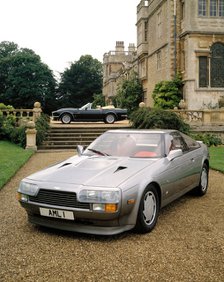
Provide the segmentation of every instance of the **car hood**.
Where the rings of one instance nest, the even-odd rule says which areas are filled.
[[[69,159],[61,163],[31,175],[25,179],[29,179],[33,181],[53,183],[66,183],[71,184],[88,186],[109,187],[116,187],[148,166],[152,165],[157,159],[147,159],[116,157],[88,157],[84,156],[80,157],[77,156]]]

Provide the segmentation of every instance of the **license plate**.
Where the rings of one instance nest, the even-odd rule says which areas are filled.
[[[41,216],[45,216],[50,217],[57,218],[61,219],[74,220],[74,216],[73,212],[69,211],[53,209],[41,208],[40,207],[40,212]]]

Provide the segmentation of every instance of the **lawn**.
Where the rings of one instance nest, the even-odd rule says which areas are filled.
[[[0,190],[7,182],[16,172],[30,157],[34,152],[31,150],[26,150],[16,145],[6,141],[0,141]]]
[[[224,173],[224,146],[213,147],[213,146],[209,148],[210,156],[210,168],[217,170],[218,170]]]

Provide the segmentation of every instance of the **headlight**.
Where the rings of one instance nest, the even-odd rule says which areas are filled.
[[[120,199],[120,190],[118,189],[102,190],[98,190],[84,189],[79,192],[78,197],[79,202],[98,203],[119,203]]]
[[[28,195],[33,196],[35,196],[37,193],[39,189],[37,185],[35,184],[30,183],[23,181],[21,181],[20,184],[18,191],[19,193]]]

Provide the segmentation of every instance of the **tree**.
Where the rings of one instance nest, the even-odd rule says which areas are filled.
[[[98,106],[105,106],[105,97],[101,94],[94,94],[93,97],[94,100],[93,101],[92,107],[95,108]]]
[[[168,109],[173,109],[173,108],[178,106],[179,103],[182,98],[182,88],[183,84],[180,75],[177,75],[174,80],[166,81],[162,81],[156,84],[152,94],[152,96],[154,100],[154,106],[155,108]]]
[[[80,56],[80,59],[76,62],[72,63],[69,69],[67,68],[61,75],[61,81],[59,85],[58,98],[60,105],[66,107],[70,106],[75,107],[80,107],[88,102],[92,102],[94,94],[102,92],[102,65],[97,59],[93,59],[91,55]]]
[[[139,104],[142,100],[143,96],[143,91],[142,86],[138,78],[137,74],[134,72],[130,75],[130,79],[125,79],[118,85],[117,94],[115,98],[117,105],[118,106],[122,108],[127,108],[128,112],[128,114],[132,112],[136,109],[138,108]]]
[[[40,57],[33,52],[32,50],[24,48],[19,49],[16,43],[10,42],[2,42],[0,45],[0,101],[6,104],[13,105],[14,108],[33,108],[34,103],[38,101],[40,102],[44,111],[48,114],[55,106],[55,95],[56,81],[51,70],[50,70],[46,64],[42,63]]]

